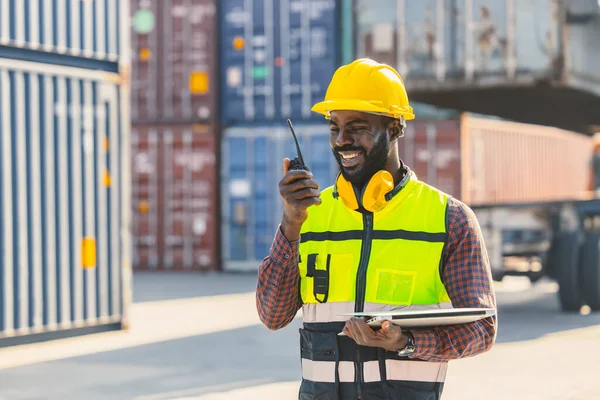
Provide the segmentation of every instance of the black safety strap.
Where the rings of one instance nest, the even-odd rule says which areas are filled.
[[[331,256],[329,253],[327,256],[326,268],[324,270],[315,268],[314,273],[314,280],[313,293],[316,300],[320,303],[327,303],[328,296],[330,277],[329,271],[330,269],[330,262]],[[319,295],[323,296],[322,300],[318,297]]]
[[[317,254],[309,254],[307,260],[307,271],[306,276],[309,277],[314,277],[314,275],[316,268],[316,262]]]

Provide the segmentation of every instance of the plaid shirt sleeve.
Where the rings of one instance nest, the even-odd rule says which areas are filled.
[[[297,265],[299,241],[289,242],[278,227],[269,255],[263,260],[259,268],[256,295],[256,305],[259,316],[264,325],[271,330],[275,330],[283,328],[293,320],[301,306],[301,300],[299,290],[299,273]]]
[[[480,227],[473,211],[463,203],[451,197],[448,207],[448,241],[443,254],[443,281],[453,306],[457,308],[467,307],[480,308],[488,307],[496,308],[496,301],[488,258]],[[497,320],[495,316],[471,323],[420,330],[411,330],[415,340],[415,351],[411,357],[431,361],[443,361],[472,356],[489,350],[495,341],[497,325]]]

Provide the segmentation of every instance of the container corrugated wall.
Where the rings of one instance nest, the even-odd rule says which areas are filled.
[[[124,30],[127,25],[118,22],[123,20],[120,14],[124,10],[119,0],[97,0],[93,1],[69,0],[0,0],[0,45],[94,59],[99,60],[118,61],[123,51],[121,39]],[[0,54],[4,53],[3,49]]]
[[[131,5],[132,65],[132,93],[131,100],[133,127],[132,157],[133,213],[133,265],[136,270],[198,270],[219,269],[218,225],[219,208],[218,203],[217,155],[220,135],[218,125],[218,59],[217,2],[213,0],[179,0],[147,1],[129,0]]]
[[[213,122],[217,120],[217,94],[218,90],[217,69],[217,7],[214,0],[170,0],[146,2],[131,0],[132,72],[132,120],[136,123],[152,122],[175,123]]]
[[[222,0],[221,5],[221,41],[220,45],[221,59],[222,121],[226,126],[250,122],[284,121],[287,117],[296,122],[303,120],[322,120],[322,116],[310,111],[313,104],[323,99],[329,82],[339,63],[339,26],[340,10],[335,0],[308,0],[302,1],[280,0]]]
[[[427,79],[443,81],[449,79],[470,79],[474,77],[481,79],[504,79],[522,75],[544,75],[554,68],[560,56],[560,35],[556,0],[462,0],[458,1],[442,0],[379,0],[375,3],[368,0],[355,0],[357,57],[367,56],[396,67],[405,79]]]
[[[2,137],[1,147],[2,167],[2,299],[2,334],[7,335],[120,321],[123,313],[122,269],[124,262],[122,234],[125,227],[121,209],[123,177],[121,148],[125,140],[120,124],[121,112],[118,86],[93,73],[66,71],[65,75],[47,73],[42,66],[24,65],[19,69],[20,62],[1,60],[0,74]],[[85,238],[94,239],[97,255],[89,269],[82,266]]]
[[[209,125],[146,125],[134,127],[132,132],[133,224],[133,265],[136,269],[159,270],[200,270],[215,269],[219,263],[217,252],[217,218],[216,201],[217,191],[216,136]]]
[[[46,337],[48,332],[69,332],[83,327],[88,331],[128,326],[128,306],[131,300],[129,250],[129,100],[127,51],[118,56],[128,37],[126,32],[117,30],[119,16],[127,15],[128,6],[108,0],[97,2],[68,2],[45,2],[25,1],[24,9],[3,3],[0,29],[4,46],[0,63],[0,332],[1,343],[14,343]],[[90,41],[92,26],[107,34],[106,42]],[[47,50],[56,51],[50,64],[34,61],[49,61],[46,54],[34,50],[38,41]],[[77,24],[73,7],[80,7],[89,24]],[[46,36],[36,36],[35,25],[57,37],[52,41]],[[45,4],[44,13],[53,10],[53,18],[38,15],[38,4]],[[110,34],[106,31],[106,9],[111,11]],[[73,32],[78,32],[84,39],[76,41]]]
[[[461,133],[458,119],[440,120],[417,119],[408,122],[404,137],[398,140],[399,153],[400,157],[416,174],[419,179],[457,198],[461,199]]]
[[[224,270],[256,270],[264,257],[268,255],[278,225],[283,214],[283,208],[277,184],[282,177],[282,162],[285,157],[292,158],[296,157],[296,148],[291,134],[287,125],[272,124],[248,128],[231,128],[224,131],[222,151],[221,184],[222,212],[222,257]],[[338,166],[333,156],[329,143],[330,134],[327,124],[295,124],[294,128],[299,140],[304,159],[322,188],[332,185],[338,172]]]
[[[462,146],[462,196],[464,201],[470,204],[487,204],[526,201],[541,201],[574,198],[584,195],[588,187],[589,177],[589,161],[592,151],[592,139],[576,133],[548,127],[471,117],[463,114],[461,125]]]

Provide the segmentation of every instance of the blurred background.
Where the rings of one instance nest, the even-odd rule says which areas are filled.
[[[259,322],[254,299],[258,266],[268,252],[283,211],[277,188],[283,158],[297,155],[285,119],[292,119],[306,161],[323,188],[332,184],[337,172],[325,119],[309,110],[322,97],[336,68],[364,56],[394,66],[403,76],[416,117],[398,143],[401,158],[425,181],[467,203],[475,212],[483,231],[492,268],[499,312],[499,331],[495,347],[483,356],[450,362],[444,399],[600,399],[596,365],[600,352],[600,108],[600,1],[588,0],[0,0],[0,399],[117,399],[156,400],[296,398],[301,372],[297,337],[301,314],[286,328],[272,333]]]

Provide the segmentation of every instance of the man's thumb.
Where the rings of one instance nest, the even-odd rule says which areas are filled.
[[[285,175],[287,173],[291,162],[289,158],[284,158],[283,161],[283,175]]]
[[[391,322],[386,320],[382,324],[382,330],[387,331],[389,330],[391,326]]]

